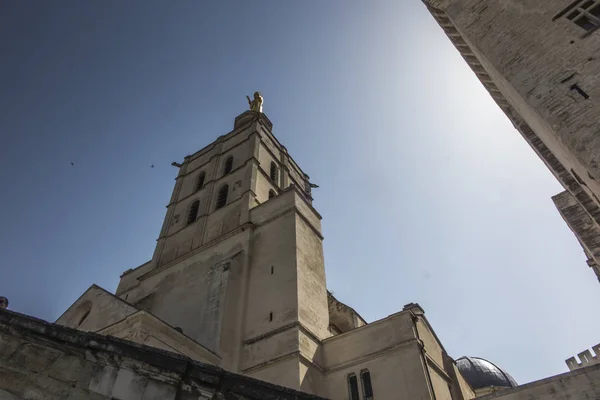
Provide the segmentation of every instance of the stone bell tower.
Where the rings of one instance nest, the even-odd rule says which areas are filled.
[[[173,163],[179,171],[153,257],[151,261],[122,275],[116,295],[141,310],[146,310],[216,354],[220,359],[220,366],[231,371],[314,393],[321,377],[312,364],[320,340],[330,336],[328,305],[323,256],[320,216],[312,206],[309,179],[272,133],[272,124],[263,112],[247,111],[235,118],[234,129],[201,150],[186,157],[182,163]]]

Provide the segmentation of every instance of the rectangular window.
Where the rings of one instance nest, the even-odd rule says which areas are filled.
[[[577,0],[569,5],[569,6],[558,14],[555,18],[563,17],[571,21],[589,33],[600,27],[600,0]]]
[[[359,400],[359,396],[358,383],[356,375],[353,373],[348,375],[348,382],[349,400]]]

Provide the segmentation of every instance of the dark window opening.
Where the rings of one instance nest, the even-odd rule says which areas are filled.
[[[374,398],[373,394],[373,390],[371,381],[370,372],[366,369],[361,371],[361,379],[363,390],[363,400],[371,400]]]
[[[571,4],[557,15],[554,19],[565,16],[564,17],[587,31],[590,32],[596,29],[600,26],[600,0],[580,0]]]
[[[196,200],[191,206],[188,215],[187,224],[190,224],[196,221],[199,209],[199,200]]]
[[[276,194],[274,190],[269,190],[269,199],[270,199],[276,196]]]
[[[572,84],[574,85],[571,85],[570,90],[574,90],[585,99],[589,99],[589,95],[582,89],[576,84]]]
[[[226,205],[227,201],[228,191],[228,185],[224,185],[219,189],[217,197],[216,209],[219,209]]]
[[[88,309],[82,316],[79,321],[78,326],[78,327],[86,320],[90,313],[91,309]]]
[[[197,179],[195,191],[201,190],[204,185],[205,177],[205,173],[203,172],[201,172]]]
[[[275,267],[271,266],[271,275],[275,274],[274,273],[274,268]]]
[[[270,167],[270,179],[276,182],[277,182],[278,174],[278,169],[275,163],[273,162],[271,162]]]
[[[274,313],[270,312],[269,317],[269,321],[272,322],[273,318],[273,314]]]
[[[358,384],[356,375],[353,373],[348,375],[348,384],[349,400],[359,400],[359,395]]]
[[[230,156],[226,159],[224,167],[224,174],[227,174],[231,172],[233,167],[233,158],[234,157]]]

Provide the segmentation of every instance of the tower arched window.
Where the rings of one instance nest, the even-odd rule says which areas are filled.
[[[362,387],[363,391],[363,400],[370,400],[374,399],[373,390],[371,380],[370,373],[367,369],[363,369],[360,374]]]
[[[189,211],[187,220],[187,224],[190,224],[196,221],[199,209],[199,200],[195,200],[192,204]]]
[[[277,182],[278,174],[278,169],[276,164],[274,163],[276,162],[271,162],[270,167],[270,179],[276,182]]]
[[[205,172],[201,172],[197,178],[195,190],[197,191],[201,189],[204,185],[205,177]]]
[[[227,201],[228,191],[228,185],[223,185],[219,190],[217,196],[216,209],[219,209],[226,205]]]
[[[350,373],[347,377],[348,385],[348,394],[349,400],[360,400],[359,398],[359,394],[358,383],[356,375],[354,373]]]
[[[271,189],[270,191],[269,189],[269,199],[270,199],[276,196],[276,195],[275,191]]]
[[[229,156],[226,160],[225,162],[224,169],[224,174],[227,174],[231,172],[233,167],[233,156]]]

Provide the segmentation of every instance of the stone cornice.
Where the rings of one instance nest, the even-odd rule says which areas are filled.
[[[396,352],[411,346],[418,346],[418,340],[414,338],[413,339],[409,339],[399,343],[391,345],[377,351],[363,355],[354,359],[338,364],[333,367],[327,366],[325,370],[325,374],[333,373],[353,366],[362,364],[366,362],[394,352]]]
[[[250,345],[259,341],[289,330],[296,328],[312,338],[315,342],[319,343],[322,341],[312,331],[299,322],[292,322],[265,333],[248,338],[244,341],[244,345]]]
[[[340,340],[351,334],[360,330],[369,329],[377,325],[385,323],[390,320],[400,318],[405,316],[410,312],[406,311],[401,311],[381,319],[343,333],[323,339],[323,342],[326,343],[335,341]]]
[[[138,277],[137,280],[141,281],[179,264],[181,262],[202,252],[217,243],[227,239],[254,226],[252,223],[245,223],[209,242],[180,256],[169,262],[157,268],[153,269]],[[223,260],[230,258],[232,258],[241,252],[239,250],[232,255],[223,257]],[[138,285],[137,284],[127,288],[127,292]]]

